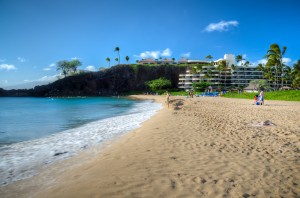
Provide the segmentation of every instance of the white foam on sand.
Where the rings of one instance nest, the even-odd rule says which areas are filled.
[[[97,121],[86,124],[77,128],[67,130],[44,138],[27,141],[0,147],[0,185],[6,185],[15,181],[31,177],[37,173],[36,170],[46,165],[56,161],[68,158],[75,155],[82,150],[87,149],[105,142],[106,141],[139,127],[141,123],[145,121],[155,114],[155,112],[162,108],[162,105],[148,100],[146,101],[136,103],[132,109],[126,114]]]

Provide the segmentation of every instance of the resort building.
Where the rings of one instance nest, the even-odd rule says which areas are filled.
[[[178,64],[203,64],[201,65],[205,64],[209,64],[211,62],[204,60],[192,60],[186,59],[182,59],[178,61]]]
[[[143,59],[139,61],[138,60],[138,64],[157,64],[157,61],[153,59],[149,58],[145,59]]]
[[[138,60],[138,64],[163,64],[161,65],[168,64],[175,64],[175,62],[171,59],[169,59],[165,58],[160,60],[156,59],[155,60],[150,58],[146,58],[148,59],[143,59],[139,61]]]
[[[191,70],[187,70],[186,74],[179,74],[179,82],[178,87],[184,89],[192,89],[192,84],[196,82],[208,82],[213,88],[222,87],[231,87],[229,86],[238,87],[244,87],[248,86],[250,81],[257,79],[263,79],[263,72],[258,70],[258,68],[254,66],[235,66],[235,56],[232,54],[225,54],[224,59],[220,59],[215,61],[211,64],[206,66],[202,66],[202,69],[197,71],[195,74],[191,74]],[[226,61],[227,69],[219,70],[218,66],[221,61]]]

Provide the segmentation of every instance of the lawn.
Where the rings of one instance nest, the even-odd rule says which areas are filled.
[[[300,90],[288,90],[284,91],[279,91],[265,92],[265,99],[268,100],[275,100],[294,101],[299,101],[300,103]],[[257,93],[236,93],[231,92],[224,94],[223,97],[232,98],[238,98],[249,99],[253,99],[254,97]]]

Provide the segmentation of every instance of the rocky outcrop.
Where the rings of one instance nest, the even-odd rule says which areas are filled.
[[[34,96],[38,97],[73,96],[108,96],[125,94],[130,91],[143,91],[147,90],[145,82],[162,77],[170,80],[173,88],[177,88],[178,84],[178,78],[180,73],[185,73],[186,67],[170,65],[154,66],[132,65],[119,65],[97,72],[84,73],[74,76],[70,76],[56,81],[47,85],[37,86],[33,89],[17,90],[6,90],[0,89],[0,96]]]

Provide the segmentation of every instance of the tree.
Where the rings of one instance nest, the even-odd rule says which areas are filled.
[[[231,70],[235,70],[236,68],[234,64],[231,65]]]
[[[221,79],[221,71],[225,70],[224,69],[224,67],[226,67],[226,63],[225,61],[225,66],[224,65],[224,61],[220,61],[217,66],[216,69],[217,70],[219,71],[219,79],[218,77],[219,81],[218,86],[220,89]]]
[[[293,66],[293,71],[292,69],[291,74],[292,86],[295,88],[300,88],[300,60],[298,60]]]
[[[254,87],[257,91],[260,90],[268,90],[270,88],[266,80],[258,79],[250,81],[249,85],[253,85]]]
[[[68,62],[69,61],[63,60],[61,61],[60,61],[56,63],[57,67],[57,71],[61,70],[63,75],[66,77],[70,70]]]
[[[120,55],[119,51],[120,53],[120,48],[119,47],[115,47],[115,50],[114,51],[118,52],[118,64],[120,64]]]
[[[108,63],[110,68],[110,61],[111,61],[109,57],[107,57],[106,60]]]
[[[175,58],[172,58],[173,64],[175,62]]]
[[[151,91],[155,92],[159,91],[163,89],[167,89],[172,87],[171,82],[171,81],[165,78],[160,78],[158,79],[154,79],[156,80],[149,81],[145,83],[151,90]]]
[[[69,70],[73,71],[75,74],[77,70],[77,67],[81,66],[82,64],[78,59],[74,59],[76,60],[73,60],[69,62],[68,63],[69,67],[68,65],[69,69]]]
[[[206,74],[205,72],[204,78],[207,78],[210,84],[211,82],[212,74],[212,70],[210,69],[209,68]]]
[[[237,55],[235,59],[236,59],[236,61],[241,63],[241,67],[243,64],[243,60],[244,60],[242,55]]]
[[[283,76],[283,79],[286,83],[287,86],[289,80],[291,80],[291,74],[292,70],[291,67],[287,66],[284,66],[283,73],[282,78]]]
[[[128,57],[130,56],[126,56],[125,58],[127,62],[128,62],[130,58]]]
[[[244,69],[243,67],[244,75],[244,80],[246,83],[246,72],[245,71],[246,67],[248,67],[250,63],[251,62],[247,61],[244,63]]]
[[[117,58],[114,59],[116,60],[114,61],[119,62],[119,59]]]
[[[199,91],[205,91],[205,89],[209,86],[211,85],[207,82],[205,82],[201,81],[203,82],[193,83],[192,85],[194,90]]]
[[[281,78],[281,84],[283,87],[283,79],[282,75],[283,71],[283,56],[284,56],[287,49],[286,45],[281,48],[283,49],[280,49],[279,45],[275,43],[273,44],[271,44],[269,49],[265,57],[267,58],[267,63],[266,65],[270,67],[270,66],[274,66],[275,68],[275,88],[278,89],[278,87],[279,75]]]
[[[209,60],[212,60],[213,58],[211,55],[207,55],[205,58]]]
[[[207,55],[205,58],[209,60],[210,60],[210,65],[213,65],[213,60],[212,62],[213,57],[211,55]]]
[[[260,63],[260,65],[259,63],[257,69],[260,71],[264,71],[264,68],[263,64]]]

